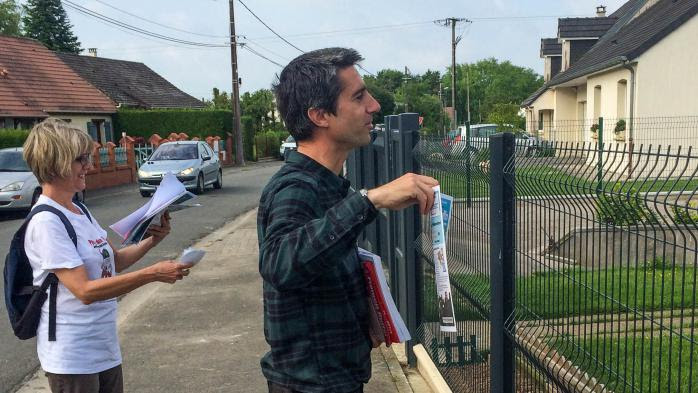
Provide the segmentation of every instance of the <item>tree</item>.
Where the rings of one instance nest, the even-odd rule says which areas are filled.
[[[391,92],[379,84],[376,78],[369,76],[364,79],[367,88],[371,95],[378,101],[381,106],[381,109],[373,115],[373,124],[384,123],[384,116],[391,115],[394,113],[395,103],[395,98]]]
[[[207,106],[216,109],[232,109],[232,103],[229,97],[227,92],[223,91],[222,92],[217,88],[212,88],[212,100],[206,102]]]
[[[498,130],[503,131],[522,130],[525,129],[525,118],[520,116],[519,113],[520,108],[518,104],[497,103],[493,106],[492,110],[488,113],[487,122],[494,123],[499,125]]]
[[[20,9],[15,0],[6,0],[4,1],[0,0],[0,34],[12,36],[21,36],[21,27],[20,23],[21,19]]]
[[[22,19],[24,26],[26,36],[32,38],[39,40],[51,50],[55,51],[73,53],[80,53],[82,50],[78,38],[72,33],[72,26],[62,5],[60,0],[28,0],[24,8],[25,15]]]
[[[459,122],[465,121],[467,115],[466,106],[466,87],[468,78],[470,85],[470,101],[471,123],[478,123],[487,120],[497,104],[512,104],[517,106],[526,98],[543,84],[543,78],[531,69],[513,65],[508,61],[500,62],[493,58],[488,58],[472,64],[463,64],[457,65],[457,108]],[[450,88],[451,84],[450,69],[442,78],[442,83]],[[450,102],[450,94],[448,94],[446,103]]]
[[[261,131],[270,128],[276,128],[276,123],[275,106],[273,93],[267,89],[260,89],[253,93],[245,92],[241,98],[241,109],[242,115],[251,117],[256,131]]]

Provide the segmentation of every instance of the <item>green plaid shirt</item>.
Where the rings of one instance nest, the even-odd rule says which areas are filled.
[[[370,353],[372,348],[368,332],[368,308],[363,272],[358,260],[356,240],[363,228],[376,217],[377,211],[367,199],[349,189],[349,182],[301,153],[292,152],[284,165],[271,179],[262,193],[258,214],[258,235],[260,247],[259,269],[263,278],[264,314],[264,332],[271,349],[261,360],[262,370],[267,380],[303,392],[349,392],[357,389],[369,380],[371,373]]]

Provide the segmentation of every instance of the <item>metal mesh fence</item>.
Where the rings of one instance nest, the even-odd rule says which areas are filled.
[[[424,222],[417,246],[422,259],[422,313],[417,336],[453,390],[479,392],[490,390],[490,290],[490,244],[493,227],[490,221],[490,179],[501,175],[515,188],[515,270],[515,312],[507,321],[507,330],[515,346],[516,392],[558,391],[583,392],[698,392],[698,372],[692,367],[698,351],[695,326],[696,303],[698,211],[698,158],[690,147],[698,137],[698,117],[667,119],[633,119],[635,144],[630,147],[627,120],[625,140],[613,132],[619,122],[607,119],[596,139],[590,139],[591,123],[575,121],[540,134],[536,140],[516,139],[514,153],[503,173],[491,174],[488,141],[482,140],[455,143],[447,138],[422,139],[414,152],[422,173],[439,179],[443,192],[455,197],[446,250],[459,333],[439,332],[429,222]]]

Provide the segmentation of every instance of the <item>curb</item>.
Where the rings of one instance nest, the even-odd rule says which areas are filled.
[[[424,348],[421,344],[417,344],[412,348],[417,358],[417,369],[426,382],[434,393],[452,393],[452,390],[448,386],[442,376]]]

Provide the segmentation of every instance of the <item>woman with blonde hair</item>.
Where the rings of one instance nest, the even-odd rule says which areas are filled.
[[[151,282],[173,283],[187,275],[190,265],[169,261],[162,261],[142,269],[119,275],[117,274],[135,263],[162,240],[170,232],[169,215],[164,215],[160,225],[149,227],[150,236],[135,245],[117,249],[108,241],[106,232],[84,206],[72,201],[73,195],[84,190],[86,173],[90,170],[93,142],[87,134],[58,119],[48,119],[34,126],[24,145],[23,152],[24,158],[42,186],[42,193],[33,209],[44,204],[56,209],[72,224],[77,242],[72,241],[60,216],[54,213],[42,211],[32,216],[26,228],[24,247],[33,271],[34,285],[39,285],[52,274],[58,279],[54,294],[55,308],[51,311],[49,300],[43,304],[37,334],[37,351],[41,365],[47,376],[52,392],[69,392],[82,393],[123,392],[122,361],[116,327],[117,297]]]

